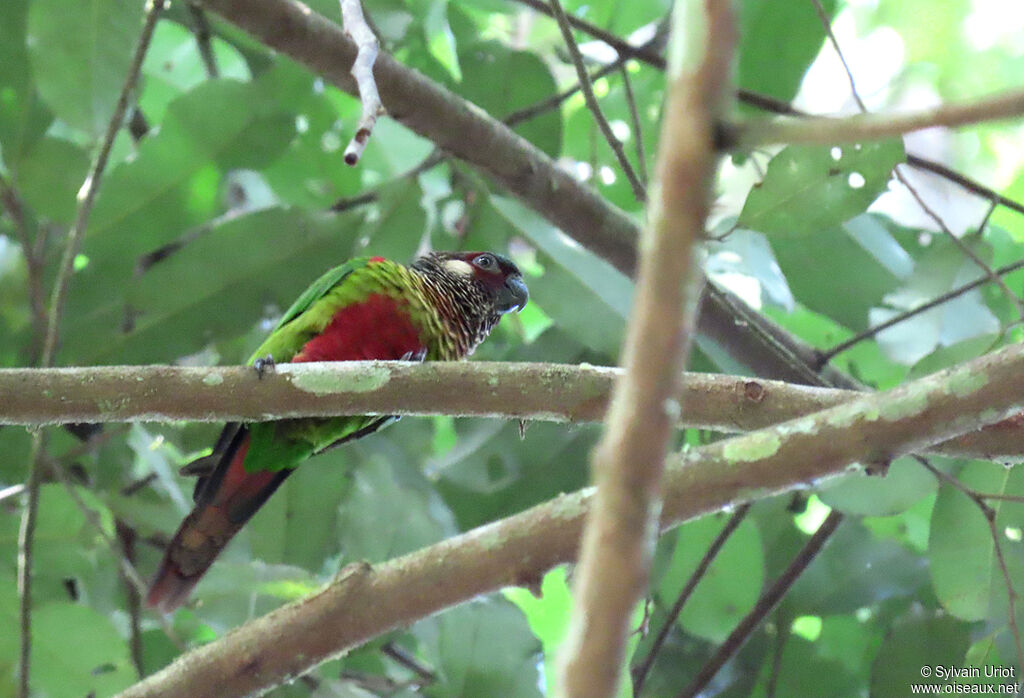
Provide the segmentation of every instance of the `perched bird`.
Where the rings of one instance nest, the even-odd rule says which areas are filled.
[[[458,360],[468,355],[484,340],[504,313],[522,309],[528,301],[528,290],[516,265],[505,257],[488,252],[436,252],[420,257],[409,267],[378,257],[354,259],[328,272],[310,286],[290,308],[250,360],[259,371],[270,363],[363,360]],[[394,419],[380,416],[349,416],[345,417],[295,419],[249,424],[227,423],[211,454],[184,468],[202,474],[195,488],[195,506],[171,541],[148,593],[148,604],[166,613],[181,605],[227,543],[302,461],[331,447],[372,433]]]

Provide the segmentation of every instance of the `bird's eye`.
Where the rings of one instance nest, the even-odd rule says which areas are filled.
[[[494,268],[496,262],[493,256],[486,254],[477,257],[474,261],[475,265],[482,269],[487,270]]]

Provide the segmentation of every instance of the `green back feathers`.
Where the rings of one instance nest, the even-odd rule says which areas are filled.
[[[331,317],[322,318],[323,311],[300,318],[335,287],[343,283],[355,271],[366,267],[370,258],[356,258],[329,270],[310,285],[293,303],[282,316],[275,328],[249,359],[250,364],[269,355],[277,362],[287,362],[300,351],[306,340],[324,328]]]
[[[427,360],[450,360],[460,358],[461,354],[442,320],[440,311],[425,292],[423,280],[419,274],[400,264],[387,260],[365,257],[354,259],[327,272],[314,282],[292,305],[284,314],[276,327],[250,358],[251,363],[270,354],[277,363],[287,362],[300,352],[307,342],[325,329],[339,309],[365,301],[370,295],[381,294],[402,301],[412,323],[416,326],[427,350]]]

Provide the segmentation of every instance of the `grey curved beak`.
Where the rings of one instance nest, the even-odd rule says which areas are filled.
[[[525,283],[520,275],[515,275],[509,277],[506,281],[504,287],[499,291],[495,302],[497,308],[500,313],[506,313],[514,310],[521,311],[528,301],[529,297],[529,293]]]

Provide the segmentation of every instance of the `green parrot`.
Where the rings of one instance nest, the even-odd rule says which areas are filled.
[[[331,270],[312,284],[289,309],[249,361],[259,370],[275,362],[371,360],[457,360],[468,356],[488,335],[504,313],[524,308],[529,294],[517,266],[506,257],[488,252],[436,252],[420,257],[410,267],[378,257],[354,259]],[[378,416],[348,416],[344,417],[295,419],[249,424],[227,423],[210,454],[184,469],[201,473],[194,492],[195,506],[172,539],[148,593],[148,605],[168,613],[180,605],[230,540],[303,460],[334,446],[372,433],[394,419]]]

